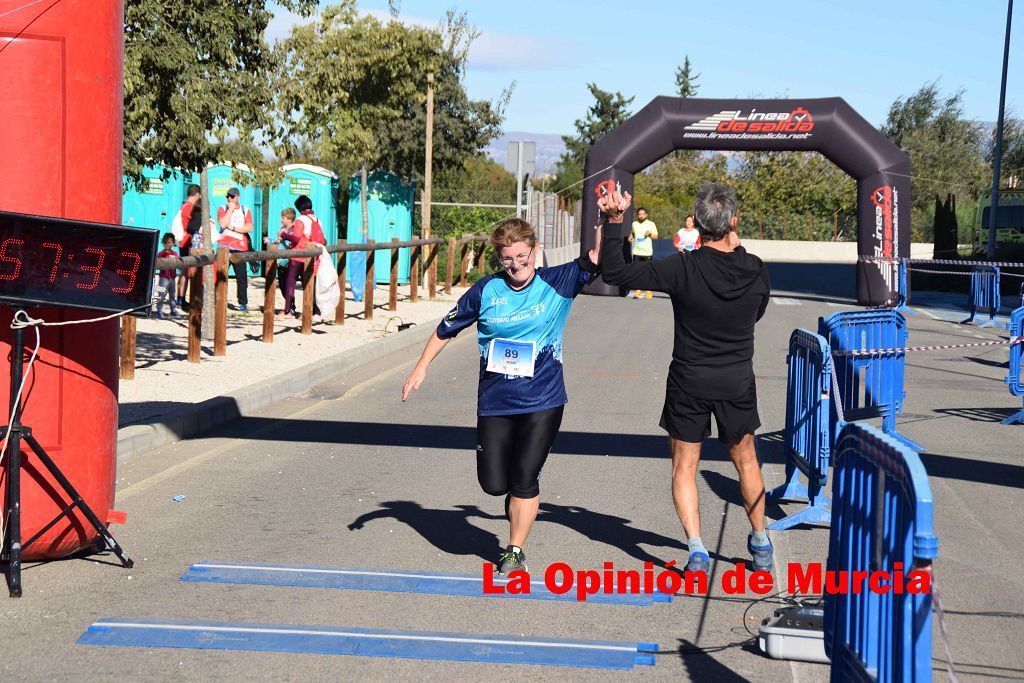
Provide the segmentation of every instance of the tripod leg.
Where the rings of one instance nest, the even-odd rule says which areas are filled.
[[[22,597],[21,572],[21,558],[22,554],[20,508],[21,434],[19,429],[10,429],[8,435],[6,470],[7,486],[4,518],[6,533],[1,554],[7,563],[7,580],[10,597]]]
[[[134,564],[132,560],[126,556],[123,550],[110,533],[106,526],[82,498],[33,436],[29,433],[23,436],[31,449],[71,499],[79,508],[100,535],[108,548],[114,552],[124,567],[131,568]]]

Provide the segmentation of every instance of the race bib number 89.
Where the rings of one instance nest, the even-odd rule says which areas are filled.
[[[535,362],[535,341],[520,341],[496,338],[489,343],[488,354],[487,371],[507,375],[525,377],[533,377]]]

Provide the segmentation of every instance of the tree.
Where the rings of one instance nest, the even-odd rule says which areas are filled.
[[[555,169],[555,179],[552,189],[556,192],[569,189],[565,194],[568,198],[579,199],[582,195],[583,167],[586,153],[592,145],[623,123],[630,115],[628,108],[635,98],[626,98],[619,92],[614,93],[600,89],[593,83],[588,83],[587,88],[596,101],[588,109],[585,118],[575,120],[576,136],[561,136],[566,148]]]
[[[1001,188],[1016,188],[1020,186],[1024,175],[1024,120],[1008,114],[1004,121],[1002,153],[1001,158]],[[994,169],[995,138],[995,127],[987,141],[985,157],[985,162]]]
[[[231,130],[242,143],[256,143],[257,132],[268,125],[267,113],[271,99],[268,77],[274,63],[263,36],[272,14],[266,9],[264,0],[206,0],[201,6],[158,0],[125,0],[124,111],[124,173],[140,182],[142,166],[154,162],[195,172],[212,162],[221,161],[221,145]],[[249,153],[233,159],[264,173],[263,155],[256,144],[241,147]],[[317,0],[276,0],[279,6],[306,16],[317,8]]]
[[[981,190],[991,183],[991,172],[985,161],[984,152],[985,131],[979,123],[965,119],[962,110],[963,89],[944,97],[940,92],[937,82],[925,83],[916,93],[905,98],[899,98],[891,105],[887,121],[881,128],[882,132],[910,155],[912,173],[911,186],[912,225],[916,239],[927,239],[931,237],[934,194],[954,191],[974,202]]]
[[[701,74],[694,74],[688,55],[685,53],[683,66],[677,68],[675,74],[676,87],[680,97],[686,98],[695,96],[700,88],[697,82]]]
[[[476,33],[463,16],[449,11],[439,29],[406,25],[392,18],[386,24],[369,15],[359,16],[353,0],[347,0],[339,5],[325,8],[318,22],[294,27],[290,35],[276,47],[278,69],[275,81],[279,126],[275,137],[282,141],[282,153],[291,153],[299,140],[325,157],[352,160],[361,171],[365,231],[366,227],[365,180],[367,169],[380,166],[405,177],[420,178],[424,166],[425,128],[424,95],[427,73],[434,73],[438,107],[435,113],[434,164],[437,171],[458,166],[499,134],[503,103],[470,100],[462,86],[468,49]]]

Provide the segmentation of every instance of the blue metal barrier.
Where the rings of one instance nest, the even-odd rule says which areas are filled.
[[[808,507],[770,525],[769,530],[784,530],[800,524],[830,523],[830,501],[824,493],[824,487],[827,482],[831,446],[829,402],[832,366],[831,352],[824,338],[807,330],[797,329],[791,335],[789,350],[784,448],[786,457],[786,483],[768,493],[767,500],[807,499]],[[799,481],[801,473],[807,478],[806,486]]]
[[[827,571],[893,571],[897,562],[907,571],[929,568],[938,553],[938,541],[932,530],[933,502],[928,478],[918,455],[869,425],[850,423],[843,425],[836,442],[832,493],[833,505],[827,566]],[[920,683],[932,680],[931,594],[875,593],[865,584],[861,593],[825,594],[824,638],[826,653],[831,657],[831,681],[869,680]]]
[[[844,355],[843,351],[901,349],[907,346],[907,330],[905,318],[894,310],[875,309],[873,310],[840,312],[819,320],[818,331],[826,340],[832,351],[839,395],[832,398],[842,406],[846,421],[883,417],[883,431],[911,448],[920,451],[924,448],[896,431],[896,417],[901,411],[904,398],[904,372],[905,354],[902,350],[856,356]],[[833,413],[833,434],[837,417]]]
[[[968,305],[970,309],[970,317],[962,322],[962,324],[978,322],[978,312],[988,311],[988,319],[981,322],[979,326],[982,327],[993,324],[1006,329],[1005,325],[996,319],[1001,305],[1000,282],[1000,271],[998,267],[986,265],[982,266],[974,266],[971,279]]]
[[[897,304],[894,310],[902,313],[903,312],[914,314],[915,312],[909,307],[910,289],[910,277],[908,271],[908,264],[906,259],[900,259],[898,269],[898,281]]]
[[[1022,367],[1022,348],[1024,342],[1018,341],[1010,346],[1009,363],[1009,372],[1004,381],[1008,384],[1011,394],[1020,397],[1024,397],[1024,367]],[[1022,306],[1011,313],[1010,339],[1020,339],[1024,334],[1024,301]],[[1002,424],[1024,423],[1024,407],[1020,411],[1003,420]]]

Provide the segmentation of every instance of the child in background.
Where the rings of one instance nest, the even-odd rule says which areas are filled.
[[[296,283],[304,268],[305,258],[290,258],[287,267],[281,279],[284,296],[284,311],[277,318],[286,318],[295,313],[294,306]],[[296,216],[295,210],[291,208],[285,208],[281,213],[281,223],[278,233],[278,241],[285,249],[297,249],[304,248],[302,235],[293,233]]]
[[[155,318],[163,318],[162,310],[165,297],[168,302],[171,316],[177,317],[181,315],[177,308],[175,282],[176,268],[161,269],[158,273],[157,297],[155,303]],[[162,239],[163,250],[158,253],[158,258],[177,258],[178,254],[175,250],[176,239],[172,233],[166,233]]]

